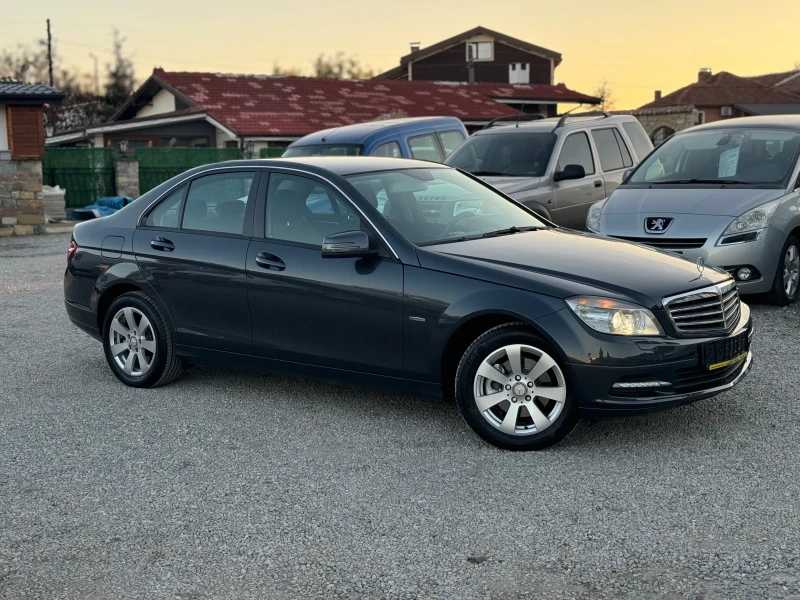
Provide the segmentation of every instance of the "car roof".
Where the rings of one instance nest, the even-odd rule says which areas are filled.
[[[490,135],[500,133],[551,133],[566,132],[579,129],[604,125],[618,124],[626,122],[639,122],[633,115],[613,115],[609,116],[595,115],[588,115],[584,116],[580,115],[567,116],[562,126],[556,127],[563,117],[558,117],[516,122],[512,119],[498,123],[490,128],[481,130],[472,135]]]
[[[691,132],[705,130],[736,128],[773,128],[788,129],[800,131],[800,115],[770,115],[766,116],[755,116],[726,119],[692,127],[688,129],[677,132],[680,133]]]
[[[362,143],[370,136],[376,134],[384,134],[395,128],[399,132],[412,131],[423,128],[448,127],[463,128],[460,120],[455,117],[418,117],[416,118],[402,118],[368,122],[326,129],[307,135],[292,143],[290,147],[327,143],[348,144]]]
[[[447,165],[426,161],[409,159],[359,156],[343,156],[341,157],[305,157],[268,159],[236,160],[217,163],[198,168],[196,173],[206,169],[223,167],[230,168],[266,168],[271,167],[278,168],[307,167],[309,172],[326,171],[342,176],[363,173],[422,168],[427,169],[453,169]]]

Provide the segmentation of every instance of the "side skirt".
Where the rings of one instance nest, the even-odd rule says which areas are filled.
[[[442,397],[441,385],[415,380],[378,375],[348,370],[332,368],[266,358],[249,355],[176,344],[175,348],[178,355],[189,363],[220,367],[280,373],[300,377],[384,389],[400,393],[419,394],[429,396]]]

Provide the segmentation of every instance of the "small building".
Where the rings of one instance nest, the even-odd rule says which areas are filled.
[[[61,102],[65,95],[52,87],[0,78],[0,236],[33,233],[44,227],[45,220],[42,193],[42,160],[44,155],[45,137],[44,106]]]
[[[551,117],[557,115],[557,104],[599,104],[600,99],[568,89],[563,83],[555,84],[555,69],[563,61],[559,53],[484,27],[479,26],[426,47],[416,43],[411,43],[411,52],[400,58],[400,65],[377,76],[384,79],[418,81],[432,81],[474,85],[492,98],[527,113],[541,113]]]

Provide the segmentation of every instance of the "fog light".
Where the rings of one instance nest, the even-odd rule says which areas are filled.
[[[668,382],[653,380],[649,381],[620,382],[618,382],[613,384],[612,388],[619,389],[641,389],[659,387],[670,386]]]
[[[738,269],[736,274],[737,278],[742,281],[746,281],[750,279],[752,275],[752,273],[750,269],[746,267]]]

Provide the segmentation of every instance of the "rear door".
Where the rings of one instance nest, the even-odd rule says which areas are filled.
[[[251,234],[257,173],[251,170],[226,170],[198,176],[171,193],[147,214],[145,224],[136,229],[133,244],[140,270],[158,293],[168,309],[176,328],[176,342],[181,345],[243,353],[250,353],[250,321],[248,309],[245,264]]]
[[[586,215],[590,206],[594,203],[605,198],[604,185],[602,175],[598,172],[589,137],[585,131],[577,131],[567,135],[560,148],[556,165],[556,171],[562,171],[567,165],[574,164],[583,166],[586,176],[581,179],[554,182],[554,190],[555,202],[553,208],[549,207],[552,219],[561,226],[579,230],[585,229]]]
[[[622,182],[625,171],[633,166],[634,162],[630,151],[622,135],[616,125],[611,127],[597,128],[591,130],[591,134],[603,174],[605,197],[609,196]]]

